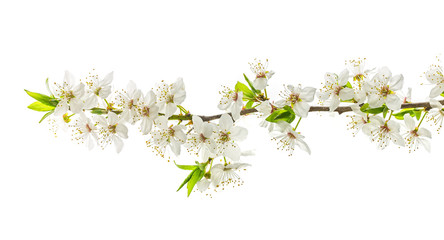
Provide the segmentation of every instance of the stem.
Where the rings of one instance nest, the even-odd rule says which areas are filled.
[[[390,110],[390,115],[387,121],[391,119],[393,112],[393,110]]]
[[[267,98],[268,100],[267,92],[266,88],[264,90],[266,100]]]
[[[424,119],[428,112],[429,111],[425,111],[425,112],[420,121],[417,127],[418,129],[419,127],[422,123]]]
[[[301,121],[302,117],[300,117],[296,125],[293,130],[295,131],[296,130],[298,126]]]

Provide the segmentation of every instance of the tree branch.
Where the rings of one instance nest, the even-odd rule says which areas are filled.
[[[412,108],[422,108],[429,109],[433,108],[431,107],[429,102],[419,102],[415,103],[406,103],[401,105],[401,109]],[[311,106],[309,110],[309,112],[328,112],[330,111],[328,106]],[[169,120],[191,120],[192,116],[193,115],[189,114],[187,115],[174,115],[169,118]],[[206,122],[219,119],[222,115],[223,114],[216,114],[218,115],[213,115],[207,116],[199,115],[203,121],[207,121]],[[337,113],[341,114],[345,112],[351,112],[352,108],[349,106],[341,106],[334,110],[334,112],[339,112]],[[258,112],[257,109],[253,108],[251,109],[245,109],[240,112],[240,115],[245,115],[253,113]],[[441,100],[440,103],[444,105],[444,100]],[[231,117],[231,113],[227,113],[230,115]]]

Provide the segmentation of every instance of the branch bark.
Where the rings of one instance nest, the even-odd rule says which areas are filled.
[[[428,102],[418,102],[416,103],[406,103],[401,105],[401,109],[412,108],[420,108],[431,109],[430,103]],[[327,106],[311,106],[309,110],[309,112],[329,112],[329,107]],[[198,116],[202,118],[202,120],[207,122],[210,121],[219,119],[222,115],[223,114],[216,114],[218,115],[214,115],[206,116],[200,115]],[[169,118],[171,120],[191,120],[192,116],[191,114],[187,115],[174,115]],[[341,106],[334,110],[334,112],[339,112],[337,113],[341,114],[345,112],[351,112],[352,108],[349,106]],[[241,115],[245,115],[257,112],[259,112],[254,108],[250,109],[245,109],[240,112]],[[440,103],[444,105],[444,100],[441,100]],[[231,117],[231,113],[227,113],[230,115]]]

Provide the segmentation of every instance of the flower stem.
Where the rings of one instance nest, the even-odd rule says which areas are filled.
[[[422,123],[424,119],[428,112],[429,111],[425,111],[425,112],[420,121],[417,127],[418,129],[419,127]]]
[[[297,128],[302,118],[303,117],[300,117],[296,125],[293,130],[295,131]]]

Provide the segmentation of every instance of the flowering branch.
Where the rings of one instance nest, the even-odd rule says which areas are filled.
[[[215,191],[222,189],[229,185],[238,186],[244,184],[237,172],[251,165],[241,161],[249,152],[242,152],[237,142],[245,140],[248,134],[247,129],[236,125],[237,119],[253,114],[262,118],[260,126],[268,129],[273,140],[277,142],[278,148],[287,152],[292,156],[296,147],[311,155],[310,149],[299,129],[300,122],[307,117],[309,112],[335,112],[339,113],[352,112],[349,128],[356,134],[362,131],[380,149],[384,149],[391,143],[402,147],[407,146],[410,152],[422,147],[430,151],[431,132],[422,126],[425,120],[437,126],[440,132],[444,117],[444,100],[435,99],[444,95],[444,75],[441,65],[432,65],[424,76],[433,86],[426,101],[411,102],[411,87],[405,95],[401,91],[405,79],[401,74],[393,75],[387,67],[376,69],[365,69],[365,59],[347,61],[347,68],[340,73],[326,73],[324,77],[325,82],[320,89],[298,85],[285,85],[277,100],[269,100],[273,96],[266,90],[274,73],[268,70],[268,60],[264,62],[256,60],[249,67],[254,74],[253,82],[244,74],[245,82],[237,82],[233,88],[225,87],[219,92],[222,96],[217,107],[226,113],[208,116],[192,114],[182,105],[186,97],[185,86],[181,77],[174,83],[168,84],[162,81],[153,89],[144,93],[131,80],[126,90],[112,91],[113,72],[100,79],[98,75],[90,74],[84,82],[77,82],[71,73],[66,72],[64,80],[60,83],[55,82],[51,84],[46,80],[48,95],[32,92],[25,90],[28,95],[37,101],[27,107],[45,113],[40,121],[47,119],[52,131],[71,129],[73,140],[85,144],[91,149],[97,146],[104,148],[113,143],[117,152],[121,151],[128,136],[128,125],[138,125],[141,134],[147,136],[146,144],[159,156],[170,159],[183,153],[181,149],[185,148],[196,164],[190,165],[174,164],[179,168],[190,172],[179,187],[178,191],[186,185],[188,197],[195,188],[202,192],[211,188]],[[321,105],[311,106],[316,96]]]

